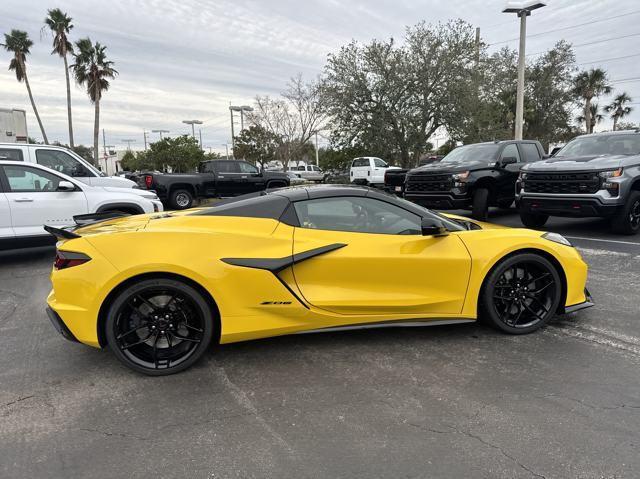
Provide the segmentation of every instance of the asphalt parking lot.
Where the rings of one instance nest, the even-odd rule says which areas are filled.
[[[293,336],[223,346],[186,373],[163,378],[143,377],[122,367],[110,353],[67,342],[54,331],[44,312],[53,248],[0,253],[0,477],[173,477],[236,478],[368,477],[607,478],[638,477],[640,459],[640,239],[608,235],[602,221],[552,219],[546,229],[566,234],[591,266],[589,287],[597,306],[554,322],[539,333],[521,337],[507,336],[477,324],[425,328],[387,329]],[[494,212],[493,222],[519,226],[516,213]]]

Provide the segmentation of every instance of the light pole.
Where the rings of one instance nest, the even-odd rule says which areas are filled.
[[[225,145],[226,151],[226,158],[228,161],[229,157],[229,147],[228,149],[229,144],[227,143],[223,144],[224,147]]]
[[[523,133],[524,109],[524,85],[525,63],[526,35],[526,17],[530,15],[533,10],[546,6],[546,3],[534,0],[513,0],[507,2],[506,6],[502,13],[516,13],[520,19],[520,28],[519,51],[518,64],[517,87],[517,96],[515,126],[515,140],[522,140]]]
[[[191,125],[192,127],[192,137],[195,138],[195,129],[194,125],[198,124],[199,125],[203,124],[203,122],[199,120],[183,120],[182,123]]]
[[[135,143],[137,141],[134,139],[124,139],[120,141],[124,142],[122,143],[127,143],[127,150],[130,151],[131,149],[131,143]]]
[[[235,144],[234,121],[234,116],[233,112],[236,111],[240,112],[241,118],[241,133],[244,129],[244,112],[249,112],[254,111],[252,107],[244,105],[243,106],[239,106],[229,105],[230,115],[231,126],[232,148],[232,153],[235,160]]]
[[[168,133],[171,131],[169,130],[159,129],[155,129],[151,131],[154,133],[159,133],[160,138],[162,141],[163,137],[163,133]]]

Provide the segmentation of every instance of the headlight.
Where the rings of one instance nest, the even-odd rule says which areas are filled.
[[[549,232],[546,233],[542,235],[542,239],[543,238],[553,242],[561,244],[567,246],[573,247],[573,245],[563,236],[557,233]]]
[[[619,169],[598,172],[600,177],[605,179],[609,178],[613,178],[622,176],[623,170],[622,168],[617,168]]]
[[[519,179],[521,180],[525,180],[527,178],[528,174],[529,173],[523,172],[521,171],[519,175]]]
[[[470,172],[468,171],[463,171],[465,172],[457,173],[452,175],[453,180],[458,181],[462,181],[466,180],[469,176]]]

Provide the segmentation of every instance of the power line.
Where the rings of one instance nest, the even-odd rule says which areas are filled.
[[[587,46],[606,42],[616,40],[637,36],[640,36],[640,33],[634,33],[632,34],[624,35],[622,36],[609,38],[580,44],[574,44],[570,45],[574,48],[577,47]],[[528,54],[525,56],[533,56],[542,54],[547,52],[538,52],[534,53]]]
[[[603,18],[582,23],[550,30],[533,34],[526,35],[527,38],[535,37],[547,34],[566,30],[584,26],[593,24],[618,18],[625,17],[629,15],[640,13],[640,10],[635,10],[627,13]],[[519,37],[506,40],[494,42],[487,45],[490,46],[507,43],[519,40]]]
[[[636,57],[640,56],[640,53],[636,53],[638,54],[634,54],[617,57],[597,60],[584,62],[576,63],[576,65],[580,65],[598,63],[613,61],[623,59],[629,58]]]
[[[628,77],[630,78],[625,78],[621,79],[611,80],[611,83],[616,83],[631,82],[640,80],[640,77]]]

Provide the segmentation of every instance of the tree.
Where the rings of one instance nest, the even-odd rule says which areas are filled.
[[[587,133],[592,133],[594,124],[591,120],[591,102],[594,97],[598,97],[605,94],[609,94],[612,90],[608,78],[607,73],[603,70],[599,68],[593,68],[590,70],[581,72],[574,78],[574,93],[585,102],[583,108],[584,116],[584,120]]]
[[[93,150],[92,148],[84,145],[75,145],[72,149],[74,152],[80,156],[96,166],[97,166],[97,163],[94,163],[94,159]]]
[[[423,23],[407,28],[403,45],[397,45],[393,38],[385,41],[376,40],[363,45],[353,41],[334,54],[330,54],[324,72],[323,91],[329,111],[332,115],[333,141],[342,147],[366,145],[378,151],[383,151],[386,158],[400,158],[403,167],[409,166],[425,151],[429,138],[441,126],[454,123],[466,108],[459,94],[460,85],[472,84],[474,59],[476,55],[475,32],[471,25],[459,20],[433,26]]]
[[[589,116],[585,115],[577,117],[577,121],[580,123],[585,123],[585,129],[592,133],[596,125],[600,123],[604,119],[603,115],[599,113],[599,105],[596,103],[591,103],[589,109]],[[586,121],[590,121],[590,124],[588,128],[586,126]]]
[[[127,150],[120,161],[121,168],[125,171],[137,171],[137,161],[136,156],[131,150]]]
[[[113,67],[114,63],[106,59],[106,47],[96,41],[95,46],[89,38],[85,38],[76,42],[76,52],[74,53],[75,63],[69,67],[73,70],[76,82],[81,86],[85,86],[90,99],[95,108],[94,123],[94,160],[96,165],[98,163],[99,147],[99,125],[100,103],[103,94],[110,86],[109,79],[114,79],[118,73]]]
[[[619,122],[617,125],[617,131],[628,130],[639,130],[640,132],[640,124],[638,124],[631,122]]]
[[[69,72],[67,57],[68,52],[73,54],[73,48],[67,36],[73,27],[71,22],[72,18],[58,8],[48,10],[48,15],[44,21],[46,26],[50,29],[53,36],[53,49],[51,54],[57,54],[63,59],[66,83],[67,107],[69,138],[70,147],[74,149],[71,103],[71,98]]]
[[[8,34],[4,34],[5,41],[2,45],[6,50],[14,55],[9,64],[9,70],[15,71],[17,80],[25,83],[31,104],[42,134],[45,144],[48,144],[48,140],[34,100],[28,79],[26,67],[26,57],[29,53],[33,43],[29,38],[27,32],[14,29]]]
[[[611,114],[611,118],[613,119],[613,130],[616,131],[617,129],[618,121],[629,115],[632,112],[633,108],[624,105],[631,103],[632,99],[625,91],[615,97],[613,101],[610,105],[605,106],[604,111]]]
[[[275,99],[268,96],[256,96],[254,110],[247,118],[252,124],[260,127],[271,134],[272,138],[276,139],[278,145],[276,156],[282,163],[286,172],[289,162],[300,157],[308,147],[306,146],[315,131],[322,129],[326,118],[326,113],[323,103],[320,86],[317,82],[305,82],[300,74],[291,79],[281,97]]]
[[[182,173],[196,170],[199,163],[205,159],[205,154],[201,149],[197,140],[188,134],[173,138],[164,138],[156,142],[152,143],[144,158],[138,166],[139,169],[153,169],[165,171],[170,168],[172,172]]]
[[[240,135],[235,138],[235,146],[234,155],[238,158],[243,158],[260,165],[263,169],[265,164],[276,159],[279,144],[278,143],[279,138],[273,133],[260,126],[252,125],[247,129],[243,130]]]

